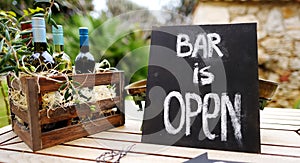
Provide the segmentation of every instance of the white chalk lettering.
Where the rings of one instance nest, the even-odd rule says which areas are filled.
[[[177,56],[180,57],[186,57],[191,55],[193,47],[191,43],[189,43],[190,39],[188,35],[184,34],[178,34],[177,37],[177,42],[176,46],[177,50]],[[185,52],[182,52],[181,48],[184,46],[189,48],[189,51]]]
[[[214,81],[214,77],[213,73],[206,71],[207,70],[212,66],[203,67],[205,68],[200,69],[200,72],[199,69],[198,63],[195,63],[195,67],[193,73],[193,82],[194,84],[198,84],[199,82],[199,73],[201,76],[201,83],[202,85],[206,85],[210,84]]]
[[[204,85],[211,84],[214,80],[214,75],[210,72],[206,72],[206,70],[207,70],[212,66],[208,66],[203,68],[199,71],[201,75],[201,84]]]
[[[209,33],[208,35],[207,33],[208,40],[209,38],[208,45],[209,52],[208,53],[208,57],[212,57],[213,52],[213,48],[217,53],[221,58],[223,55],[223,54],[220,50],[216,45],[220,43],[221,42],[221,38],[219,34],[215,33]]]
[[[181,130],[183,127],[185,119],[185,104],[181,94],[180,93],[176,91],[171,91],[167,96],[164,101],[164,121],[165,127],[167,132],[174,135],[181,131]],[[179,101],[181,110],[181,114],[180,123],[177,129],[174,128],[169,120],[169,107],[171,100],[174,97]]]
[[[232,126],[234,130],[235,139],[240,140],[242,139],[241,128],[240,113],[241,115],[241,95],[236,93],[234,103],[234,109],[232,104],[233,103],[231,103],[227,94],[226,93],[222,93],[221,100],[221,110],[222,114],[221,115],[221,141],[227,141],[227,108],[231,119]]]
[[[203,58],[207,58],[208,54],[207,56],[207,41],[205,37],[205,35],[201,34],[200,33],[197,37],[196,41],[195,42],[194,49],[191,57],[192,57],[196,58],[197,56],[198,51],[201,49],[202,49],[203,53]]]
[[[216,135],[211,133],[209,130],[208,121],[208,119],[212,119],[217,117],[219,115],[220,111],[220,99],[218,95],[214,93],[209,93],[204,96],[203,105],[203,109],[202,107],[203,112],[202,115],[203,131],[205,135],[208,139],[213,140],[215,139]],[[214,109],[213,113],[211,114],[208,113],[208,106],[209,99],[213,99],[215,108]]]
[[[193,47],[192,43],[190,41],[190,37],[186,34],[182,34],[182,33],[177,35],[177,42],[176,46],[177,56],[180,57],[189,57],[197,58],[199,54],[199,50],[202,50],[202,57],[205,58],[211,58],[213,54],[213,50],[215,50],[219,57],[223,57],[224,55],[221,51],[217,45],[218,44],[221,42],[221,38],[219,34],[215,33],[208,33],[207,35],[204,33],[202,33],[198,34]],[[184,52],[182,52],[182,48],[185,47],[185,50]],[[188,47],[188,50],[186,50],[187,49]]]
[[[191,118],[196,116],[201,112],[202,106],[202,101],[200,96],[194,93],[186,93],[185,97],[186,101],[186,130],[185,134],[187,135],[191,135],[190,134]],[[192,109],[191,106],[191,100],[195,100],[196,101],[198,105],[197,106],[197,110],[193,112],[190,110]]]
[[[216,139],[217,135],[210,132],[209,124],[209,120],[217,118],[221,115],[221,141],[227,141],[227,110],[231,121],[231,122],[236,140],[240,141],[242,139],[241,124],[241,94],[237,93],[235,95],[234,104],[231,102],[227,93],[222,93],[221,100],[218,94],[214,93],[209,93],[204,95],[203,102],[200,96],[194,93],[189,92],[185,94],[185,100],[180,93],[176,91],[171,91],[166,97],[164,101],[164,124],[167,132],[174,135],[178,133],[182,130],[185,124],[185,136],[191,135],[191,118],[198,116],[202,111],[202,127],[204,135],[209,139],[212,140]],[[172,125],[169,119],[170,107],[170,103],[173,98],[179,102],[181,111],[179,126],[176,128]],[[197,104],[197,108],[192,108],[191,103],[193,99]],[[210,113],[209,109],[213,109],[213,113]],[[209,106],[214,106],[214,108],[210,108]]]

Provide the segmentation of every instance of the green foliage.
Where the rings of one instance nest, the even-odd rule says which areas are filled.
[[[37,7],[35,8],[30,8],[23,10],[23,16],[18,16],[15,12],[11,11],[0,11],[0,76],[9,72],[14,72],[18,75],[19,71],[23,71],[27,73],[35,69],[27,61],[29,60],[23,60],[24,56],[27,57],[31,55],[32,51],[26,43],[32,38],[22,39],[20,35],[28,34],[29,31],[21,31],[20,27],[20,23],[25,20],[35,16],[36,17],[44,17],[50,25],[57,25],[52,17],[52,12],[51,7],[56,4],[52,0],[48,7],[44,8]]]
[[[138,81],[136,80],[145,79],[147,74],[147,68],[145,67],[148,63],[149,46],[149,41],[147,38],[147,33],[141,31],[137,25],[124,27],[124,26],[119,19],[108,19],[103,13],[101,18],[94,18],[90,16],[74,15],[66,19],[64,15],[58,15],[54,18],[58,24],[62,24],[64,27],[65,51],[70,57],[73,62],[75,60],[76,56],[79,52],[79,38],[78,27],[84,26],[89,28],[89,34],[90,50],[94,57],[97,62],[99,62],[104,59],[108,59],[112,66],[125,71],[125,76],[127,80]],[[137,67],[143,68],[136,70]]]
[[[14,12],[10,11],[0,11],[0,75],[9,71],[18,71],[18,65],[17,54],[16,52],[22,47],[22,43],[20,40],[20,34],[19,36],[20,31],[18,27],[18,22],[15,16],[16,15]]]

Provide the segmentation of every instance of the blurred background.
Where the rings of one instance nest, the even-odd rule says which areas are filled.
[[[250,1],[239,0],[132,0],[56,0],[60,7],[60,10],[53,8],[53,19],[64,27],[65,52],[74,60],[79,51],[79,46],[78,27],[83,26],[89,27],[91,52],[94,56],[97,62],[107,59],[113,66],[125,71],[126,80],[125,83],[129,83],[147,78],[147,69],[151,31],[152,26],[190,24],[214,24],[235,23],[256,22],[258,33],[257,37],[258,45],[259,78],[270,80],[281,83],[273,99],[268,105],[269,107],[288,108],[300,108],[300,0],[248,0]],[[8,11],[10,10],[15,12],[20,18],[28,8],[33,8],[34,0],[0,0],[0,10]],[[5,78],[1,78],[0,105],[0,127],[9,124],[8,116],[7,101],[7,87],[5,82]],[[51,40],[51,29],[49,25],[47,31],[49,40]]]

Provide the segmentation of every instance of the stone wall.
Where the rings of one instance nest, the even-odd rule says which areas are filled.
[[[278,107],[289,108],[296,107],[297,102],[300,100],[300,2],[199,2],[193,13],[193,24],[209,24],[232,23],[256,22],[258,31],[258,51],[259,73],[259,77],[265,79],[279,82],[280,84],[272,101],[268,106],[273,107]]]

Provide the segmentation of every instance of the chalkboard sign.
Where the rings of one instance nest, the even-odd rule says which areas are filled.
[[[210,25],[174,26],[165,26],[154,28],[152,32],[148,72],[146,97],[146,104],[142,132],[142,142],[169,145],[216,149],[257,153],[260,153],[260,145],[258,93],[257,50],[256,23],[246,23],[244,24]]]

